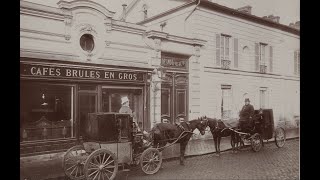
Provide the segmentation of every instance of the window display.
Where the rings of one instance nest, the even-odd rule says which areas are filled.
[[[20,126],[22,133],[21,141],[27,141],[40,140],[60,138],[64,138],[73,136],[73,86],[59,85],[52,84],[32,83],[21,83],[20,92]]]

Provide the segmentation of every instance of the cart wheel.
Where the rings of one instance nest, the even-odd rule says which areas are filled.
[[[262,145],[263,141],[262,143],[262,138],[260,134],[256,133],[252,136],[251,141],[251,146],[253,151],[256,152],[260,151],[261,147],[262,149]]]
[[[64,172],[70,179],[75,180],[80,180],[84,179],[84,163],[87,157],[88,157],[88,153],[85,150],[83,145],[78,145],[69,149],[66,153],[63,158],[63,166]]]
[[[286,136],[285,132],[283,128],[277,128],[275,132],[275,140],[276,146],[280,148],[284,146],[286,138]]]
[[[160,152],[155,148],[148,148],[150,149],[146,149],[142,154],[140,158],[140,163],[142,171],[146,174],[150,174],[148,175],[154,174],[158,172],[162,164],[162,156]]]
[[[91,153],[87,159],[84,166],[85,175],[85,179],[88,180],[113,180],[115,177],[117,173],[118,169],[118,162],[115,155],[113,153],[106,149],[98,149]]]

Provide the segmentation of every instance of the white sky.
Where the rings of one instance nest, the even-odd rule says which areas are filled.
[[[248,5],[252,6],[252,14],[260,17],[272,14],[276,16],[280,16],[280,23],[283,24],[288,25],[293,22],[300,21],[300,0],[210,0],[213,2],[232,8],[237,8],[242,7]],[[92,0],[102,4],[108,7],[105,7],[112,11],[117,12],[115,18],[119,12],[120,14],[122,10],[122,3],[130,4],[131,0]],[[147,1],[160,2],[156,5],[159,11],[159,9],[167,10],[167,8],[161,8],[157,5],[168,6],[165,4],[178,4],[182,2],[187,2],[191,0],[145,0],[143,1],[149,2]],[[57,7],[57,2],[60,0],[24,0],[28,1],[49,6]],[[163,2],[166,1],[166,3]]]

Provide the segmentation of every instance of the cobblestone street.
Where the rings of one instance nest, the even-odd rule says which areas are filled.
[[[234,154],[229,151],[222,153],[220,157],[218,157],[214,154],[192,157],[186,159],[185,166],[180,166],[178,160],[167,161],[163,163],[163,168],[157,173],[153,175],[144,175],[142,171],[139,168],[133,169],[129,172],[119,172],[117,176],[117,180],[128,179],[203,179],[282,179],[299,179],[299,139],[294,139],[292,140],[288,140],[283,148],[277,148],[273,142],[266,144],[264,148],[262,148],[260,152],[256,153],[252,151],[249,147],[235,154]]]

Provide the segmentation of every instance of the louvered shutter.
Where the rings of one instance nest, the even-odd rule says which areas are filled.
[[[259,69],[259,43],[255,43],[255,70],[258,71],[259,71],[260,67]]]
[[[220,34],[216,34],[216,65],[219,66],[221,65],[220,60],[221,62],[220,53],[220,38],[221,40]]]
[[[236,38],[234,38],[234,67],[237,68],[238,68],[238,39]]]
[[[269,54],[270,52],[269,57],[269,63],[270,69],[269,67],[270,72],[273,72],[273,47],[272,46],[268,47],[270,48],[269,51],[270,49]]]

